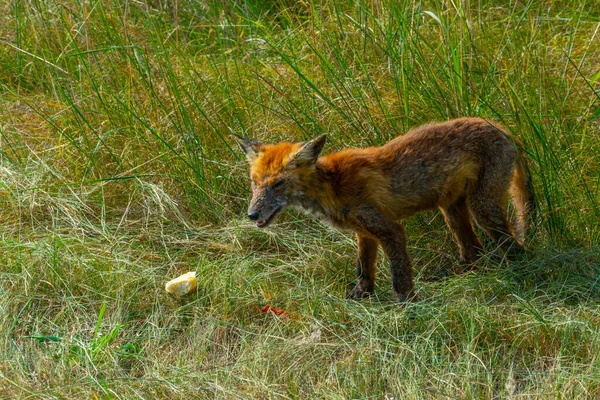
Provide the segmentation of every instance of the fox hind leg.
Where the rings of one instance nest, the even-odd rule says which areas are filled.
[[[452,204],[441,209],[448,226],[453,233],[459,247],[459,261],[462,266],[467,267],[476,261],[479,257],[479,253],[483,248],[482,244],[473,229],[472,220],[470,212],[464,195]]]
[[[500,195],[494,195],[479,193],[470,199],[469,206],[477,222],[502,249],[509,258],[513,258],[524,251],[523,247],[516,239],[514,235],[511,223],[509,222],[506,204],[507,202],[507,193]]]

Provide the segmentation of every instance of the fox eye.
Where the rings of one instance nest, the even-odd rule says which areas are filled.
[[[282,186],[284,183],[284,181],[280,180],[273,184],[272,188],[275,189],[282,187]]]

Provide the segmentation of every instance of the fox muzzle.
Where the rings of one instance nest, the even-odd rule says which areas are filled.
[[[256,222],[256,227],[266,227],[274,218],[278,212],[285,206],[286,202],[285,197],[279,194],[269,186],[253,187],[253,195],[248,210],[248,218],[251,220]]]

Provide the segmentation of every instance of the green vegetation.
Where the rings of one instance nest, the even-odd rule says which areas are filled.
[[[495,1],[466,2],[233,0],[123,2],[114,0],[73,2],[4,0],[0,10],[0,398],[46,399],[249,398],[398,399],[421,398],[600,398],[600,76],[600,5],[597,0]],[[508,266],[492,255],[481,260],[476,271],[439,280],[433,278],[457,261],[457,249],[438,212],[425,213],[406,222],[421,302],[402,307],[393,302],[387,265],[381,260],[376,297],[358,302],[343,299],[353,282],[354,238],[290,210],[273,227],[261,232],[244,219],[249,192],[246,162],[228,136],[229,132],[273,142],[286,139],[303,140],[328,131],[327,150],[380,144],[422,122],[475,115],[499,121],[525,143],[541,213],[530,236],[528,257]],[[198,292],[180,300],[165,294],[164,282],[191,269],[198,272]],[[265,303],[287,311],[288,318],[260,312]]]

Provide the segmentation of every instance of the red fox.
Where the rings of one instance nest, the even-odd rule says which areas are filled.
[[[383,146],[363,149],[349,149],[326,155],[320,156],[326,140],[325,133],[303,143],[284,142],[276,144],[266,144],[234,136],[244,151],[250,164],[252,195],[247,215],[260,229],[268,226],[285,206],[291,205],[323,218],[334,226],[354,230],[359,248],[356,264],[357,285],[347,296],[357,298],[369,295],[374,287],[377,252],[380,244],[389,261],[394,292],[400,302],[414,300],[414,282],[402,220],[420,211],[439,207],[459,246],[460,263],[468,265],[475,261],[483,247],[474,230],[474,220],[509,256],[523,251],[522,240],[527,227],[528,215],[533,211],[534,203],[530,174],[520,144],[500,127],[480,118],[461,118],[446,122],[424,125],[392,140]],[[515,225],[508,220],[507,204],[510,195],[517,214]]]

